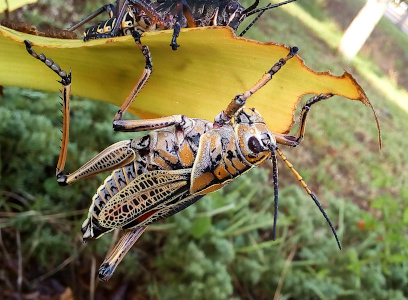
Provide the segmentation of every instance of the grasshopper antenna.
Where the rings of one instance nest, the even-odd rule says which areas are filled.
[[[289,3],[297,1],[298,0],[289,0],[282,2],[272,5],[273,4],[268,4],[266,7],[255,9],[245,14],[245,18],[253,14],[259,13],[270,9],[278,7],[284,5],[289,4]]]
[[[241,37],[253,26],[264,13],[266,10],[262,11],[261,11],[255,19],[237,36]],[[269,4],[265,7],[267,7],[271,6],[271,4]]]
[[[273,5],[270,3],[266,6],[262,8],[256,9],[255,9],[258,3],[259,5],[259,1],[257,1],[252,5],[250,7],[243,11],[243,19],[251,15],[259,12],[258,16],[237,36],[241,37],[254,25],[263,14],[265,11],[274,8],[293,2],[298,0],[289,0],[279,3]]]
[[[274,152],[273,150],[275,150],[282,159],[295,175],[300,182],[303,187],[313,200],[323,215],[330,227],[336,240],[338,246],[341,251],[341,245],[336,232],[331,222],[320,203],[312,192],[307,186],[303,179],[300,175],[294,168],[293,166],[287,159],[278,147],[274,145],[273,147],[272,153]],[[273,153],[272,158],[272,159],[274,166],[274,175],[275,197],[275,214],[274,227],[276,223],[277,211],[277,169],[275,172],[275,166],[276,162],[274,162],[274,156],[276,161],[276,157]],[[275,237],[275,232],[274,235]]]
[[[273,240],[276,240],[276,229],[277,225],[278,209],[278,177],[277,160],[275,152],[272,148],[271,150],[271,158],[273,165],[273,173],[274,193],[274,214],[273,233]]]
[[[255,2],[250,6],[243,11],[242,14],[245,15],[252,10],[254,10],[259,4],[260,0],[255,0]],[[270,5],[269,3],[268,5]]]

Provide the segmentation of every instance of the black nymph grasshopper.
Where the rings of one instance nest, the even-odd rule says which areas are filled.
[[[153,2],[146,0],[118,0],[115,5],[105,5],[68,29],[68,31],[72,31],[88,22],[103,12],[108,12],[110,19],[98,23],[97,25],[87,28],[84,34],[84,40],[99,38],[106,38],[124,35],[129,35],[135,30],[146,32],[167,29],[174,29],[170,46],[175,50],[179,47],[177,40],[181,28],[190,27],[219,26],[227,26],[236,31],[244,19],[254,14],[260,14],[240,35],[241,36],[246,32],[265,11],[286,4],[296,1],[297,0],[289,0],[274,5],[270,4],[261,8],[256,8],[259,4],[259,0],[255,0],[253,4],[246,9],[236,0],[161,0]]]

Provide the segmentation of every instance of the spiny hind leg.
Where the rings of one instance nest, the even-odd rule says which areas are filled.
[[[295,147],[299,145],[304,138],[304,135],[306,126],[306,122],[307,116],[312,106],[312,105],[324,100],[331,98],[334,95],[330,93],[328,94],[322,94],[314,96],[308,100],[304,106],[303,105],[302,111],[300,117],[300,123],[298,132],[296,136],[287,135],[279,133],[273,133],[276,139],[277,143],[289,146]]]
[[[62,173],[57,174],[57,180],[60,185],[66,185],[71,184],[82,179],[93,176],[97,174],[117,169],[125,166],[130,163],[135,159],[136,155],[134,151],[131,147],[131,140],[124,140],[116,143],[110,146],[98,154],[93,158],[81,167],[72,173],[67,175],[61,172]]]
[[[40,60],[60,76],[62,85],[63,126],[62,133],[63,134],[62,139],[61,149],[57,165],[56,172],[57,180],[60,185],[66,185],[87,177],[103,172],[115,169],[124,166],[132,161],[135,157],[135,152],[130,148],[131,141],[121,141],[109,147],[100,153],[83,166],[71,174],[68,175],[64,174],[69,137],[69,107],[71,84],[71,73],[68,74],[63,70],[52,59],[48,58],[43,54],[38,54],[33,50],[30,42],[26,39],[25,43],[28,53],[35,58]]]
[[[52,70],[59,75],[62,81],[58,81],[62,84],[62,98],[61,96],[62,101],[63,123],[61,148],[59,158],[57,165],[56,172],[57,178],[63,171],[65,166],[69,137],[69,106],[71,87],[71,72],[67,73],[59,67],[59,65],[51,60],[53,59],[48,58],[42,53],[38,55],[32,48],[32,44],[27,40],[25,40],[26,49],[30,55],[37,59],[41,61]]]
[[[126,140],[118,142],[105,149],[76,171],[68,175],[60,174],[58,178],[59,185],[67,185],[87,177],[93,176],[100,173],[124,167],[136,159],[136,152],[142,149],[146,149],[149,145],[149,139],[143,139]],[[191,126],[191,120],[183,115],[175,115],[168,117],[144,120],[129,120],[129,126],[121,131],[128,131],[133,132],[157,129],[173,126],[187,127]],[[135,141],[139,141],[135,145]]]

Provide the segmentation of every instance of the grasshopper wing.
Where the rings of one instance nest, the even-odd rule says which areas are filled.
[[[152,171],[142,174],[137,177],[122,190],[113,196],[99,214],[98,220],[101,225],[106,228],[121,228],[126,229],[144,226],[166,217],[170,216],[197,201],[202,196],[192,195],[189,193],[191,178],[191,168],[187,169],[175,170],[160,170]]]

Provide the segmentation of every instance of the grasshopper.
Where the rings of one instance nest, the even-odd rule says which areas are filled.
[[[235,32],[244,19],[254,14],[259,14],[253,21],[239,36],[241,36],[248,31],[265,11],[298,0],[289,0],[274,5],[270,4],[261,8],[256,8],[259,4],[259,0],[255,0],[253,4],[246,9],[236,0],[160,0],[153,2],[146,0],[116,0],[116,6],[110,4],[102,7],[68,29],[68,31],[72,31],[88,22],[103,12],[107,12],[110,16],[110,20],[99,22],[97,25],[87,28],[84,34],[84,40],[99,38],[106,38],[131,34],[134,30],[138,30],[142,32],[166,29],[174,29],[170,46],[175,50],[179,47],[177,40],[181,28],[190,27],[217,26],[230,26]]]
[[[339,248],[341,248],[335,229],[316,197],[276,144],[281,144],[295,147],[303,140],[307,116],[312,105],[322,100],[330,98],[332,94],[322,94],[312,97],[302,109],[300,127],[296,136],[270,132],[259,112],[245,107],[247,99],[268,83],[287,61],[297,54],[298,48],[292,47],[286,57],[279,60],[253,87],[241,94],[235,96],[228,106],[215,117],[213,122],[196,118],[189,118],[184,115],[176,115],[160,118],[144,120],[123,120],[122,117],[150,76],[152,68],[152,63],[148,47],[141,44],[139,31],[134,31],[133,36],[145,59],[145,68],[143,74],[114,117],[113,126],[115,131],[136,132],[150,130],[145,136],[118,142],[110,146],[98,154],[87,163],[71,174],[64,174],[69,132],[69,106],[71,83],[71,73],[66,73],[54,62],[43,54],[37,54],[29,41],[25,41],[27,51],[35,58],[40,60],[60,76],[62,85],[63,115],[63,134],[61,150],[56,171],[57,182],[61,185],[67,185],[102,172],[113,171],[99,188],[93,197],[88,216],[82,225],[83,241],[95,239],[117,228],[124,230],[124,234],[99,269],[100,280],[108,280],[112,275],[116,267],[131,247],[141,235],[149,224],[168,217],[186,208],[204,196],[221,188],[246,172],[268,160],[272,160],[273,168],[274,200],[275,211],[274,215],[273,236],[275,240],[278,208],[278,186],[277,153],[295,175],[307,193],[318,207],[331,228]]]

